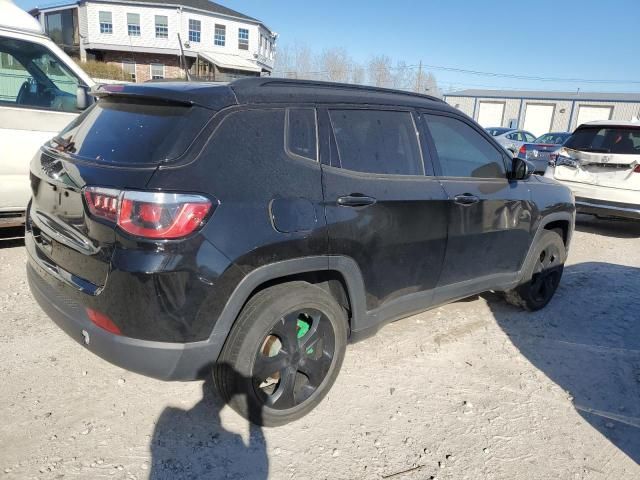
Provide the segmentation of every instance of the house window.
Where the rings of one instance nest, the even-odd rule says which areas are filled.
[[[238,48],[241,50],[248,50],[249,46],[249,30],[247,29],[240,28],[238,32]]]
[[[150,65],[151,73],[151,79],[164,79],[165,77],[164,68],[164,64],[153,63]]]
[[[132,61],[123,61],[122,64],[122,68],[125,74],[132,82],[136,82],[136,63]]]
[[[141,36],[140,23],[140,14],[134,13],[127,13],[127,17],[128,33],[129,36]]]
[[[113,34],[112,12],[100,11],[99,14],[99,19],[100,33],[105,34]]]
[[[168,38],[168,16],[156,15],[155,18],[155,28],[156,38]]]
[[[226,26],[217,24],[215,26],[214,41],[214,45],[219,46],[225,46],[226,38]]]
[[[189,19],[189,42],[195,42],[199,43],[201,38],[201,22],[198,20]]]

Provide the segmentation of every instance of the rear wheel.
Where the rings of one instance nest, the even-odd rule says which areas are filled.
[[[511,304],[522,307],[530,311],[536,311],[546,306],[554,295],[561,279],[566,258],[566,250],[562,238],[554,231],[544,231],[536,248],[534,265],[529,266],[528,276],[530,280],[512,290],[505,292],[505,298]]]
[[[268,288],[258,293],[247,302],[236,322],[222,352],[219,362],[214,369],[214,378],[219,391],[232,408],[254,423],[267,426],[283,425],[304,416],[320,403],[334,382],[343,361],[347,340],[347,318],[344,310],[330,294],[320,288],[304,282],[292,282]]]

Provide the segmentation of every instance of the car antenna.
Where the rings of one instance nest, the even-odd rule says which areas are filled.
[[[183,44],[181,38],[180,33],[177,33],[177,36],[181,52],[180,59],[181,64],[186,76],[186,81],[192,81],[189,71],[187,67],[186,58],[184,53]]]

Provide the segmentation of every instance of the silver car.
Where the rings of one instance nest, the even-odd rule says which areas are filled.
[[[531,143],[535,141],[536,137],[528,131],[521,130],[502,127],[490,127],[485,130],[490,134],[503,146],[514,155],[516,155],[524,143]]]

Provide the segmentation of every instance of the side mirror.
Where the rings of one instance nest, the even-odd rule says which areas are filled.
[[[76,92],[76,107],[78,110],[82,110],[86,109],[89,105],[90,101],[88,93],[88,88],[83,86],[78,86]]]
[[[512,159],[512,165],[511,178],[515,180],[524,180],[530,177],[534,170],[533,166],[525,160],[516,157]]]

